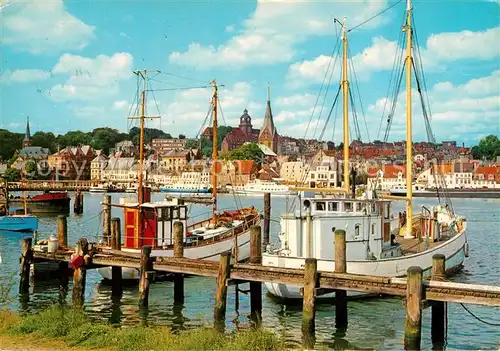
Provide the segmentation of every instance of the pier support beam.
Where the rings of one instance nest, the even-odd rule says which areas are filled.
[[[111,237],[108,236],[108,240],[110,239],[111,244],[111,248],[115,250],[121,250],[121,229],[120,218],[115,217],[110,220],[111,232]],[[112,296],[122,296],[122,267],[116,266],[112,266]]]
[[[78,307],[83,305],[84,301],[86,280],[86,273],[85,262],[84,258],[88,253],[88,242],[86,238],[82,238],[77,241],[77,244],[75,250],[75,255],[73,263],[73,295],[72,297],[74,306]]]
[[[103,206],[103,234],[104,243],[108,246],[110,242],[111,230],[111,196],[109,195],[104,195]]]
[[[303,345],[304,349],[314,349],[315,339],[315,317],[316,289],[318,280],[317,261],[315,258],[306,258],[305,262],[304,273],[303,303],[302,327]]]
[[[141,250],[140,269],[139,295],[139,306],[146,308],[148,307],[149,293],[149,286],[152,279],[152,261],[151,256],[152,246],[143,246]]]
[[[21,243],[21,247],[20,270],[20,274],[19,293],[24,294],[29,293],[30,279],[30,265],[33,260],[32,243],[32,238],[24,238]]]
[[[57,226],[58,236],[58,246],[61,247],[66,247],[68,246],[67,237],[68,234],[67,229],[67,217],[64,215],[59,215],[58,218]]]
[[[74,204],[73,211],[75,214],[79,214],[83,213],[83,194],[79,189],[75,191],[74,196]]]
[[[420,267],[412,266],[407,271],[406,311],[404,346],[405,350],[420,350],[421,342],[421,331],[422,303],[423,288],[422,281],[423,272]]]
[[[270,230],[271,208],[271,194],[269,193],[265,193],[264,196],[264,216],[263,237],[263,241],[262,243],[264,247],[264,252],[266,247],[269,244],[270,240]]]
[[[231,252],[225,252],[220,255],[220,259],[219,270],[216,283],[217,284],[216,289],[215,301],[214,312],[214,317],[215,327],[220,330],[223,329],[226,309],[227,290],[229,277],[230,277],[230,266]]]
[[[442,350],[444,349],[446,334],[446,303],[441,301],[435,301],[432,303],[431,318],[431,338],[434,350]],[[445,281],[445,256],[442,254],[435,254],[432,258],[432,273],[431,280],[441,281]]]
[[[335,291],[335,318],[336,326],[337,330],[343,331],[344,333],[348,325],[347,295],[346,290],[336,290]],[[338,229],[334,233],[335,243],[335,273],[346,273],[346,234],[345,230]]]
[[[261,321],[262,305],[262,282],[255,282],[251,281],[250,284],[251,319],[256,325],[260,325]],[[262,261],[262,249],[261,226],[252,226],[250,230],[250,264],[257,265],[261,265]]]
[[[184,226],[182,222],[178,221],[175,222],[173,227],[174,241],[174,258],[184,258]],[[174,303],[184,303],[184,274],[180,273],[176,273],[174,276]]]

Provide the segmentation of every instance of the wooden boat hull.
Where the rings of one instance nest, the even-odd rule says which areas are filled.
[[[70,204],[71,198],[67,197],[62,197],[42,199],[39,200],[35,199],[27,199],[26,202],[27,207],[32,214],[62,214],[70,212]],[[14,204],[21,207],[24,206],[24,200],[17,198],[15,199],[10,199],[9,202],[10,204]]]
[[[453,273],[461,269],[465,258],[467,254],[467,245],[466,232],[465,228],[462,232],[441,244],[424,251],[417,253],[394,258],[383,259],[371,261],[366,260],[362,261],[347,261],[347,273],[377,276],[402,277],[406,275],[407,269],[412,266],[420,266],[424,271],[424,278],[430,276],[432,264],[432,256],[436,254],[443,254],[445,257],[445,263],[447,274]],[[267,253],[263,253],[263,266],[286,268],[302,268],[305,262],[304,258],[280,256]],[[269,293],[276,297],[284,299],[301,299],[300,290],[300,286],[271,283],[267,282],[265,286]],[[334,272],[335,264],[334,260],[318,260],[318,271]],[[367,294],[355,292],[348,292],[348,296],[353,297],[367,296]],[[332,298],[335,294],[328,294],[317,297],[320,298]]]
[[[15,215],[11,216],[6,216],[0,217],[0,230],[22,232],[35,232],[38,228],[38,218],[34,216],[29,215],[23,216],[25,215]]]

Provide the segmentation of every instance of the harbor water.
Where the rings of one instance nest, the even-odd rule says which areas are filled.
[[[149,309],[141,311],[138,306],[138,286],[125,287],[121,301],[114,301],[111,296],[111,287],[103,283],[97,271],[91,270],[87,275],[85,310],[91,318],[127,326],[142,323],[153,325],[167,325],[176,331],[212,323],[215,282],[215,278],[191,277],[185,279],[185,301],[183,305],[173,305],[173,283],[168,281],[153,284],[150,289]],[[316,348],[355,349],[402,349],[404,334],[404,323],[405,309],[400,298],[375,298],[366,300],[348,302],[348,328],[345,334],[335,333],[335,309],[332,303],[318,304],[316,318]],[[500,286],[500,199],[453,199],[453,210],[468,219],[469,258],[465,261],[463,270],[450,279],[459,282]],[[12,278],[13,286],[9,307],[23,313],[36,312],[59,302],[58,281],[46,282],[37,279],[29,297],[20,298],[16,295],[19,272],[20,241],[27,234],[0,232],[0,278],[2,285]],[[500,327],[482,323],[466,312],[462,305],[450,303],[448,307],[448,349],[498,349],[500,345]],[[300,347],[302,304],[285,304],[266,295],[263,298],[262,322],[264,327],[273,330],[285,339],[289,347]],[[85,193],[83,215],[68,215],[68,240],[71,246],[82,236],[94,242],[101,231],[102,218],[100,214],[103,195]],[[240,292],[239,314],[234,310],[235,298],[234,287],[229,287],[226,323],[228,330],[249,327],[249,296]],[[263,210],[263,196],[250,196],[220,195],[218,201],[220,209],[254,205],[258,210]],[[272,197],[271,241],[276,242],[279,229],[278,216],[293,203],[294,198]],[[477,316],[488,322],[500,323],[500,308],[472,306],[466,306]],[[46,239],[56,233],[57,217],[41,217],[39,224],[38,238]],[[422,348],[428,349],[432,348],[430,337],[430,308],[423,311]],[[204,205],[191,205],[189,218],[196,220],[210,213],[211,208]],[[421,198],[413,200],[417,209],[422,205],[432,206],[438,199]],[[112,194],[112,203],[117,203],[120,197],[129,196],[134,194]],[[114,208],[111,216],[123,218],[122,210]],[[394,211],[402,211],[404,203],[398,203]],[[153,194],[154,201],[163,198],[164,194]],[[247,285],[241,285],[242,290],[248,289]],[[65,300],[70,303],[71,295]]]

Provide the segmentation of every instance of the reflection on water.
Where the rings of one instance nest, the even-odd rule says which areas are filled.
[[[138,286],[124,286],[122,297],[111,297],[111,286],[103,283],[96,271],[88,271],[85,298],[85,310],[91,318],[121,325],[167,325],[177,331],[204,325],[213,325],[213,307],[215,291],[215,278],[185,277],[185,301],[180,304],[174,303],[173,282],[167,281],[150,285],[149,309],[141,309],[138,305]],[[321,303],[317,306],[316,321],[316,348],[349,349],[359,350],[376,349],[402,349],[404,334],[404,308],[400,298],[386,298],[348,302],[348,330],[340,331],[335,328],[335,308],[332,302]],[[492,259],[498,256],[500,248],[499,218],[500,200],[466,199],[455,199],[454,209],[468,218],[468,236],[470,247],[470,256],[465,262],[465,268],[452,279],[461,282],[500,285],[500,271]],[[481,324],[466,313],[460,305],[450,304],[448,308],[448,349],[492,349],[498,347],[499,337],[498,327]],[[273,300],[265,294],[263,298],[262,324],[285,338],[288,347],[300,347],[302,343],[301,329],[302,315],[302,305]],[[71,304],[72,285],[70,280],[68,296],[60,295],[58,280],[45,281],[36,280],[28,295],[18,296],[16,284],[12,292],[13,300],[10,307],[23,313],[35,312],[57,303]],[[93,240],[100,231],[101,219],[99,215],[102,194],[85,194],[84,215],[70,215],[68,219],[69,243],[75,243],[78,238],[84,236]],[[19,274],[20,241],[26,234],[1,232],[0,237],[0,278]],[[236,305],[234,286],[228,289],[225,330],[245,329],[251,327],[249,296],[240,291],[238,311]],[[40,221],[39,237],[44,238],[57,231],[56,217],[42,217]],[[498,321],[500,309],[471,306],[472,311],[487,321]],[[431,348],[430,333],[430,309],[423,311],[422,348]],[[276,220],[285,206],[285,198],[272,198],[272,217]],[[257,197],[242,197],[240,206],[253,205],[262,210],[264,201]],[[210,212],[210,207],[195,205],[190,210],[191,217]],[[231,207],[234,203],[232,196],[223,196],[218,200],[221,207]],[[272,240],[276,241],[279,228],[277,222],[272,221]],[[416,199],[416,205],[433,205],[433,199]],[[121,211],[113,209],[113,216],[123,217]],[[117,202],[121,194],[112,194],[113,202]],[[248,284],[240,284],[240,290],[249,290]],[[402,209],[402,204],[398,204],[396,212]],[[154,199],[160,199],[161,195],[155,194]]]

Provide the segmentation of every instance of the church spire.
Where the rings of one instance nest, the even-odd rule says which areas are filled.
[[[26,147],[31,146],[32,143],[31,138],[29,122],[29,115],[27,118],[27,121],[25,135],[23,142],[23,146]]]
[[[271,107],[270,96],[270,88],[268,85],[267,94],[267,104],[264,118],[264,122],[261,130],[260,131],[258,140],[260,144],[264,144],[275,152],[277,152],[278,146],[278,139],[279,137],[275,128],[273,118]]]

